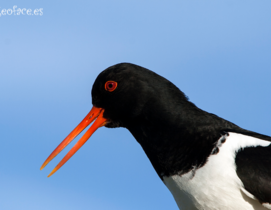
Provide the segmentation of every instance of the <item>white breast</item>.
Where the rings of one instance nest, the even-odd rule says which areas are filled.
[[[177,175],[169,177],[164,177],[164,182],[173,195],[178,207],[183,210],[266,210],[267,208],[263,207],[256,199],[256,198],[244,189],[241,181],[236,173],[235,157],[238,150],[245,147],[252,146],[268,146],[270,142],[247,136],[240,134],[230,133],[226,138],[226,142],[222,144],[218,142],[221,147],[219,149],[219,153],[210,156],[206,164],[202,167],[196,170],[194,175],[192,171],[181,176]]]

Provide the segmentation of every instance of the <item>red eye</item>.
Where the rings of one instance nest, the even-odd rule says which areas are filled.
[[[105,84],[105,90],[109,91],[110,92],[114,91],[115,90],[117,86],[117,82],[113,81],[107,81]]]

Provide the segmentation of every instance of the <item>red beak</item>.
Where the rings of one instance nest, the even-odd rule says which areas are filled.
[[[91,110],[78,126],[66,137],[50,155],[43,164],[40,169],[41,170],[57,155],[78,135],[91,123],[95,120],[95,121],[92,125],[76,144],[73,147],[53,170],[48,176],[49,177],[53,174],[73,156],[84,144],[96,130],[100,127],[104,126],[108,121],[107,119],[103,118],[103,115],[104,109],[93,106]]]

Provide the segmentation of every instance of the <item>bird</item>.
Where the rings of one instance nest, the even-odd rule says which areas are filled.
[[[41,166],[41,170],[58,154],[80,133],[89,125],[93,124],[53,170],[48,177],[57,171],[90,137],[98,128],[104,126],[110,128],[124,127],[129,130],[132,135],[141,146],[161,180],[167,187],[173,196],[179,208],[183,210],[262,210],[271,209],[271,137],[259,133],[244,129],[235,124],[216,115],[205,111],[197,107],[180,89],[167,79],[146,68],[130,63],[119,63],[107,68],[98,75],[92,87],[91,93],[93,106],[91,110],[78,126],[62,141]]]

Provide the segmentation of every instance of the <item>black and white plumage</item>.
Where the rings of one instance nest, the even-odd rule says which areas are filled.
[[[96,115],[105,121],[102,125],[109,127],[124,127],[128,129],[142,147],[160,178],[172,193],[180,209],[189,210],[254,210],[271,209],[271,137],[246,130],[213,114],[203,111],[189,101],[185,95],[171,82],[149,70],[133,64],[123,63],[109,67],[99,74],[92,88],[92,101],[93,105],[103,111]],[[52,155],[49,159],[42,168],[56,155]]]
[[[259,151],[255,151],[254,157],[247,149],[253,150],[258,148],[267,150],[271,153],[270,142],[253,137],[233,132],[229,132],[221,137],[218,141],[215,150],[220,150],[215,154],[209,156],[205,165],[194,171],[193,170],[180,176],[179,175],[175,175],[168,177],[164,177],[164,182],[172,193],[180,209],[206,209],[210,210],[225,209],[231,209],[235,210],[239,209],[252,210],[271,209],[271,205],[265,200],[260,201],[260,197],[267,195],[262,189],[268,180],[261,180],[263,174],[265,169],[260,167],[270,167],[260,164],[259,169],[255,167],[249,172],[243,164],[249,165],[251,161],[255,161],[261,157],[261,153]],[[246,184],[243,179],[248,179]],[[253,188],[255,190],[249,190]]]

